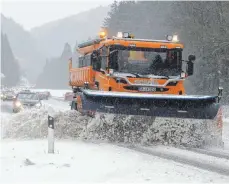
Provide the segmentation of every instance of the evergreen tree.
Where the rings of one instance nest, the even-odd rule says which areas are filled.
[[[64,89],[68,88],[68,78],[69,73],[68,68],[68,61],[72,56],[72,52],[71,47],[67,42],[64,47],[63,51],[59,58],[53,58],[48,61],[50,62],[46,62],[46,64],[41,75],[38,78],[36,87],[39,88],[58,89]]]
[[[1,72],[4,76],[5,77],[0,79],[3,81],[1,81],[3,85],[11,87],[17,85],[18,81],[19,83],[20,75],[20,68],[18,63],[14,56],[11,48],[6,34],[1,33]]]

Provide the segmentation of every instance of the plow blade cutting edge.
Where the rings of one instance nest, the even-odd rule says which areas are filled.
[[[217,102],[217,96],[210,96],[178,95],[168,95],[146,94],[141,94],[121,92],[109,92],[90,90],[81,90],[83,91],[79,94],[81,99],[82,107],[82,111],[94,111],[98,112],[118,114],[133,115],[141,115],[148,116],[165,117],[184,118],[199,119],[214,119],[216,116],[220,106]]]

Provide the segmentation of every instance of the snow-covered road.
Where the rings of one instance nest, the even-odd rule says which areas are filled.
[[[168,183],[173,182],[180,182],[184,183],[189,182],[197,183],[210,182],[220,182],[228,183],[229,177],[219,172],[215,172],[196,166],[194,167],[187,163],[176,162],[172,159],[168,159],[160,158],[160,155],[148,154],[142,150],[130,149],[107,143],[98,143],[64,140],[58,140],[55,144],[55,154],[47,154],[47,140],[29,140],[25,141],[12,139],[1,140],[1,183],[23,183],[27,182],[31,183],[70,182],[126,182],[144,182],[164,182]],[[166,148],[158,147],[157,149],[151,148],[147,148],[154,152],[157,151],[179,155],[185,158],[191,158],[198,161],[202,160],[216,165],[229,166],[228,160],[223,159],[219,160],[215,159],[211,160],[209,156],[205,156],[200,154],[188,152],[184,150],[177,150],[170,148]],[[53,98],[42,102],[45,107],[51,107],[58,111],[64,111],[69,109],[69,103],[57,98]],[[1,105],[1,120],[10,118],[15,115],[12,114],[12,102],[3,102]],[[229,141],[229,123],[225,118],[224,130],[225,152],[229,154],[229,146],[227,141]]]
[[[19,181],[23,183],[27,182],[31,183],[70,182],[110,182],[142,182],[164,182],[168,183],[173,182],[180,182],[184,183],[189,182],[197,183],[214,182],[222,182],[226,183],[229,181],[229,177],[190,166],[152,156],[139,152],[113,145],[104,143],[88,143],[77,141],[57,141],[55,154],[47,154],[47,141],[43,140],[31,141],[18,141],[6,140],[1,142],[2,153],[1,158],[1,176],[2,183],[16,183]]]
[[[12,102],[1,102],[1,114],[11,114],[12,112]]]

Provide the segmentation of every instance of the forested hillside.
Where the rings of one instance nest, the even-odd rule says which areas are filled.
[[[45,59],[44,54],[41,53],[39,48],[36,47],[35,41],[28,31],[24,30],[24,28],[13,20],[13,19],[5,17],[5,16],[1,14],[1,24],[2,32],[7,35],[10,44],[15,57],[17,59],[21,69],[24,75],[32,81],[34,82],[37,76],[41,71],[41,69],[45,63]]]
[[[76,50],[77,42],[85,41],[90,37],[96,36],[101,27],[109,9],[109,7],[97,7],[97,8],[87,11],[59,20],[48,23],[40,27],[32,29],[31,33],[36,40],[38,47],[50,58],[46,60],[42,73],[38,76],[36,88],[46,88],[65,89],[69,87],[68,84],[69,75],[68,70],[68,60],[71,56],[73,60],[73,64],[75,64],[78,57]],[[55,57],[62,53],[61,57]],[[74,48],[72,53],[71,47],[75,47]],[[65,43],[64,52],[62,50]]]
[[[77,41],[82,41],[86,40],[91,36],[96,35],[100,28],[103,22],[104,18],[107,14],[109,7],[99,7],[70,16],[62,19],[49,22],[39,27],[34,28],[30,31],[26,31],[23,26],[19,24],[12,19],[1,14],[1,24],[2,32],[7,35],[15,57],[18,61],[22,71],[23,75],[27,77],[31,83],[36,83],[39,75],[42,72],[46,62],[46,60],[53,60],[49,58],[56,58],[61,54],[63,47],[65,43],[69,43],[73,47]],[[54,72],[55,70],[55,65],[52,65]]]
[[[42,73],[39,75],[36,86],[38,88],[57,89],[67,89],[68,87],[68,78],[69,80],[68,73],[68,60],[71,56],[72,58],[72,51],[70,46],[67,42],[64,47],[64,49],[62,53],[59,58],[54,58],[47,60]]]
[[[109,7],[98,7],[93,9],[74,15],[58,20],[50,22],[39,27],[33,28],[30,33],[36,41],[37,46],[46,56],[51,57],[55,57],[62,52],[63,45],[67,42],[73,47],[77,41],[81,42],[86,40],[90,36],[92,37],[96,35],[102,25],[104,18],[109,10]]]
[[[1,76],[1,84],[4,85],[10,86],[14,86],[19,82],[20,76],[20,68],[18,63],[14,56],[8,40],[7,35],[1,33],[1,74],[4,74],[2,75]]]
[[[141,2],[121,2],[117,3],[116,0],[112,5],[107,17],[104,22],[104,26],[108,27],[110,33],[114,35],[119,31],[129,31],[139,38],[143,38],[164,39],[165,35],[178,34],[181,41],[185,44],[185,48],[183,58],[186,60],[189,54],[195,54],[197,58],[195,62],[195,74],[186,81],[187,93],[198,94],[217,94],[217,89],[219,85],[224,86],[224,98],[229,103],[229,21],[229,2],[161,2]]]

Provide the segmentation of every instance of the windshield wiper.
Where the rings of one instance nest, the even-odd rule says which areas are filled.
[[[129,73],[136,76],[136,78],[141,78],[141,76],[139,74],[135,73],[127,72]]]
[[[160,76],[161,79],[170,79],[170,77],[168,76]]]
[[[139,74],[135,73],[132,73],[128,72],[131,74],[136,76],[136,78],[140,78],[141,76]]]
[[[123,72],[123,73],[135,75],[136,78],[141,78],[142,76],[136,73],[134,73],[126,71],[120,71],[118,72]]]

